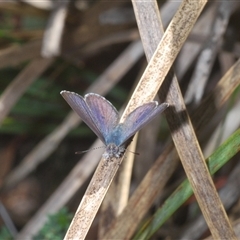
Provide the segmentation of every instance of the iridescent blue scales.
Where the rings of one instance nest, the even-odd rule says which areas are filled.
[[[154,101],[144,104],[140,106],[131,112],[125,119],[124,123],[119,123],[120,118],[118,112],[112,104],[107,100],[103,97],[97,94],[93,93],[86,94],[84,98],[76,93],[67,91],[62,91],[61,94],[63,97],[71,107],[101,140],[105,144],[106,148],[103,158],[107,160],[114,158],[120,158],[125,150],[125,145],[128,140],[138,131],[142,128],[148,123],[155,117],[159,114],[163,112],[169,105],[168,103],[163,103],[158,106],[158,102]]]

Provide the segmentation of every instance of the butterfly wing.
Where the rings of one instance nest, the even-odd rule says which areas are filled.
[[[165,110],[169,105],[168,103],[163,103],[159,105],[158,106],[158,102],[155,101],[144,104],[137,108],[128,115],[123,123],[121,127],[121,133],[119,145],[121,145],[125,142],[148,123],[159,114]]]
[[[105,141],[104,135],[102,134],[101,130],[95,122],[95,121],[87,104],[84,98],[76,93],[67,91],[61,91],[61,93],[60,93],[70,106],[81,118],[91,129],[101,140],[102,142],[106,144]]]
[[[113,105],[107,100],[103,97],[97,94],[91,93],[90,93],[85,96],[86,102],[89,108],[94,119],[95,124],[97,125],[98,129],[100,129],[104,137],[106,144],[109,143],[109,139],[113,130],[117,125],[119,120],[119,115],[117,111]]]

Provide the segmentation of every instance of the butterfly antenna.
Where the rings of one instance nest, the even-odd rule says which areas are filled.
[[[99,147],[91,148],[87,150],[82,151],[78,151],[74,153],[76,154],[82,154],[88,152],[92,150],[95,150],[101,148],[105,148],[105,146],[101,146]]]
[[[135,155],[141,155],[137,152],[134,152],[127,149],[125,150],[127,151],[134,154]]]
[[[134,154],[135,155],[141,155],[139,153],[131,151],[127,149],[124,149],[127,151]],[[127,158],[126,154],[124,157],[125,158]],[[119,165],[120,165],[120,164],[119,163]]]

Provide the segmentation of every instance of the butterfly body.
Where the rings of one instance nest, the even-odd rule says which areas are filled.
[[[158,114],[164,111],[168,106],[167,102],[160,105],[155,101],[144,104],[133,111],[128,115],[123,123],[119,123],[119,115],[117,111],[113,105],[107,100],[103,97],[97,94],[92,93],[86,94],[84,98],[76,93],[67,91],[62,91],[61,94],[74,111],[79,115],[82,119],[92,130],[101,140],[106,146],[106,150],[103,156],[106,159],[117,158],[121,157],[125,150],[125,145],[128,140],[138,131],[149,122]]]
[[[123,154],[125,150],[125,148],[121,146],[118,146],[114,143],[108,143],[110,144],[106,145],[106,149],[103,155],[103,158],[107,160],[109,159],[116,158],[120,158]]]
[[[118,146],[120,146],[122,143],[122,139],[121,135],[122,137],[124,133],[123,132],[121,125],[117,125],[109,135],[109,136],[106,137],[106,145],[113,143]]]

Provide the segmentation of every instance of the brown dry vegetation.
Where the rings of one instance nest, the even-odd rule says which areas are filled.
[[[239,96],[240,70],[240,49],[239,20],[240,4],[236,1],[211,1],[205,5],[205,1],[173,1],[146,1],[88,1],[80,0],[70,1],[12,1],[0,2],[0,145],[0,194],[1,208],[5,208],[7,213],[0,211],[0,222],[2,227],[7,227],[15,239],[27,239],[37,234],[46,222],[47,215],[56,213],[64,206],[76,213],[65,239],[84,237],[88,233],[87,239],[202,239],[211,235],[216,239],[235,239],[234,232],[240,238],[239,226],[240,212],[240,169],[239,156],[240,132],[240,100]],[[81,95],[92,92],[105,96],[118,110],[127,105],[123,117],[141,104],[151,101],[157,96],[160,102],[167,102],[171,105],[164,114],[156,118],[136,136],[128,148],[137,155],[127,152],[120,167],[116,160],[108,168],[101,157],[102,149],[93,150],[81,155],[73,153],[103,145],[72,111],[60,94],[61,90],[75,91]],[[191,197],[191,185],[196,197]],[[99,163],[96,175],[92,176]],[[187,177],[190,183],[182,182]],[[12,221],[19,233],[11,225]]]

